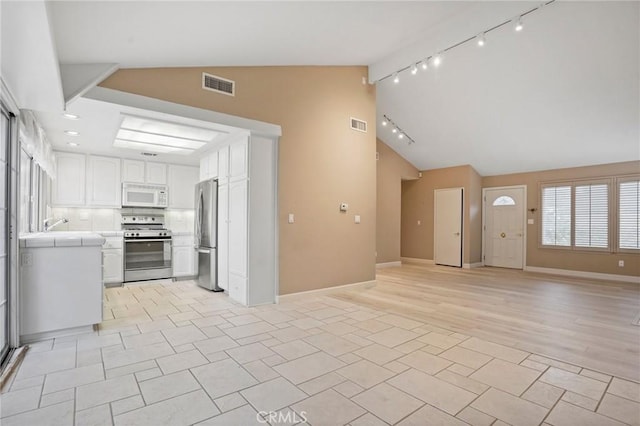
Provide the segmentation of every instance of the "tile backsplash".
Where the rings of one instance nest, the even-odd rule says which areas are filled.
[[[51,216],[57,218],[65,218],[70,219],[68,223],[59,225],[52,231],[112,231],[121,229],[121,209],[95,208],[64,208],[56,207],[51,209]],[[192,232],[194,227],[194,210],[177,210],[165,209],[165,224],[167,228],[175,232]]]

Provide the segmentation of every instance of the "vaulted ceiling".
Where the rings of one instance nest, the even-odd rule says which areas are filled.
[[[398,85],[387,79],[378,83],[378,137],[422,170],[469,163],[485,175],[640,159],[640,2],[565,2],[557,1],[523,18],[524,30],[515,34],[510,24],[488,34],[486,45],[480,48],[471,42],[445,53],[441,67],[413,75],[406,71],[401,73]],[[540,2],[364,1],[341,2],[325,1],[310,2],[126,1],[55,1],[47,4],[56,53],[61,63],[117,63],[120,67],[237,66],[266,65],[369,65],[371,82],[533,8]],[[417,143],[409,145],[380,125],[383,113],[391,117]]]

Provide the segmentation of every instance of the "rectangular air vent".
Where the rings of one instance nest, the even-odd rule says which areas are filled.
[[[204,89],[231,96],[235,96],[235,82],[231,80],[225,79],[211,74],[203,73],[202,76],[202,88]]]
[[[356,118],[351,117],[350,119],[351,125],[351,129],[354,130],[366,133],[367,131],[367,122]]]

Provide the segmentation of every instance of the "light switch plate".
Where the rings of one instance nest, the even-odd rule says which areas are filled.
[[[361,216],[359,215],[355,215],[354,218],[354,220],[356,224],[360,224],[361,222]]]
[[[293,224],[295,221],[294,215],[293,213],[289,213],[288,216],[288,222],[289,224]]]
[[[527,222],[529,225],[533,225],[534,223],[534,219],[528,219]]]

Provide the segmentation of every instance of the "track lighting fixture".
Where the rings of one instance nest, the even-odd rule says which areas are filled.
[[[522,21],[521,17],[518,17],[515,21],[514,25],[514,29],[517,33],[518,32],[522,31],[523,27]]]
[[[435,68],[439,66],[442,62],[442,55],[467,43],[475,40],[476,43],[480,48],[486,44],[486,37],[488,33],[499,29],[506,25],[511,24],[516,32],[522,31],[524,27],[522,21],[523,17],[535,12],[555,2],[557,0],[548,0],[524,12],[513,19],[507,20],[495,25],[476,35],[463,40],[439,51],[439,52],[420,61],[415,62],[377,80],[374,83],[391,78],[395,84],[399,83],[399,73],[409,70],[412,75],[416,75],[419,66],[426,71],[431,66]]]
[[[387,123],[392,126],[390,131],[394,134],[397,134],[398,139],[403,140],[407,139],[409,144],[411,144],[415,143],[415,140],[414,140],[409,136],[390,118],[386,115],[383,115],[382,125],[385,126],[387,125],[383,123]]]

